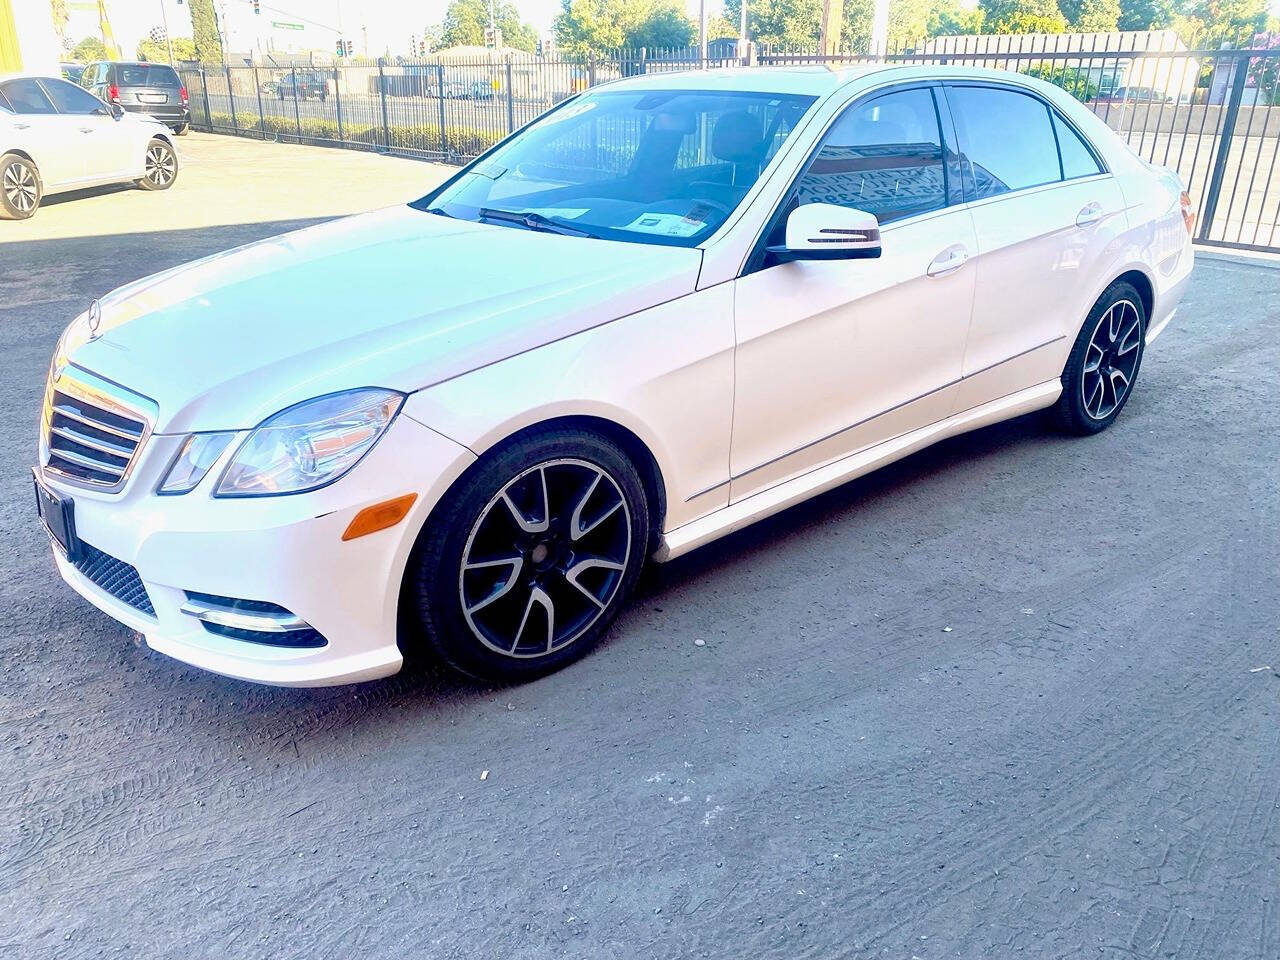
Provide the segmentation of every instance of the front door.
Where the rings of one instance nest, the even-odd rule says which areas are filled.
[[[83,179],[83,162],[75,118],[59,114],[38,81],[33,78],[16,78],[0,84],[0,89],[14,114],[8,121],[16,132],[15,143],[30,154],[37,167],[45,194]]]
[[[735,283],[736,379],[731,460],[731,498],[735,501],[849,454],[949,416],[960,374],[975,287],[971,257],[976,243],[969,211],[948,206],[948,195],[959,201],[959,186],[944,152],[934,88],[921,84],[872,96],[850,106],[836,121],[794,185],[773,230],[784,230],[785,213],[802,203],[834,203],[874,213],[881,223],[882,254],[879,259],[771,263],[767,256]]]

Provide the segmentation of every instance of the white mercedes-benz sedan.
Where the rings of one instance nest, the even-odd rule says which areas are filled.
[[[427,650],[472,676],[495,679],[535,677],[580,657],[603,636],[650,559],[665,561],[943,438],[1042,408],[1070,433],[1091,434],[1115,422],[1135,384],[1146,349],[1172,319],[1192,267],[1191,205],[1174,174],[1141,161],[1099,119],[1058,88],[1025,76],[983,70],[914,66],[853,69],[755,69],[644,76],[593,89],[546,113],[418,201],[281,235],[140,280],[107,294],[71,323],[56,346],[41,416],[36,497],[62,577],[96,606],[144,634],[151,648],[206,669],[263,683],[315,685],[364,680],[397,672],[406,654]]]
[[[27,219],[35,214],[45,196],[106,184],[134,182],[146,190],[167,190],[177,180],[179,164],[172,131],[159,121],[142,114],[126,113],[119,104],[109,105],[73,83],[60,78],[22,75],[0,76],[0,219]]]

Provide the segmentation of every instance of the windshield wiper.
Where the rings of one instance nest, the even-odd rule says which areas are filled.
[[[436,206],[425,209],[425,212],[449,218],[457,218],[447,212],[442,208],[438,206]]]
[[[489,220],[520,225],[528,229],[579,237],[598,238],[593,234],[579,228],[560,223],[536,212],[524,212],[482,207],[478,211],[478,217],[482,220]]]

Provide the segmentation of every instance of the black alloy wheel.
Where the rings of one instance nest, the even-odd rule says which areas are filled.
[[[443,660],[467,674],[489,680],[524,679],[548,673],[584,655],[602,638],[636,583],[650,544],[649,507],[641,477],[626,453],[608,437],[576,429],[552,428],[532,431],[486,454],[457,482],[433,513],[410,559],[403,592],[402,623],[419,626],[427,645]]]

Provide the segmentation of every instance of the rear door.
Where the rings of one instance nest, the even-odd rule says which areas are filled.
[[[78,182],[84,178],[84,161],[81,139],[84,135],[78,131],[77,118],[60,114],[36,78],[22,77],[0,83],[0,90],[15,115],[10,120],[16,145],[28,152],[36,164],[45,194]]]
[[[132,125],[118,120],[112,116],[107,105],[93,95],[63,79],[43,78],[40,83],[60,114],[74,120],[74,128],[79,135],[76,148],[82,160],[82,176],[90,182],[123,177],[130,172],[130,161],[134,167],[142,165],[141,154],[134,158],[136,135],[129,135]]]
[[[1048,102],[1029,91],[1009,85],[954,82],[945,87],[962,155],[963,176],[977,240],[976,280],[972,326],[965,355],[959,408],[971,407],[1059,377],[1070,345],[1095,297],[1102,257],[1124,228],[1124,203],[1121,191],[1086,141]]]

